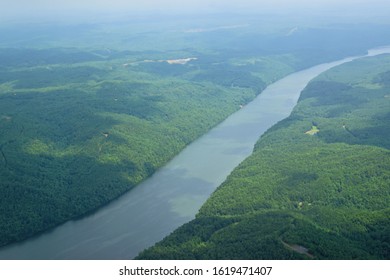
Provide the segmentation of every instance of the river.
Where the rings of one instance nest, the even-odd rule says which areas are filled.
[[[121,197],[92,214],[80,219],[69,221],[51,230],[21,242],[0,248],[0,259],[132,259],[141,251],[159,241],[181,225],[193,219],[201,206],[215,189],[220,185],[237,165],[250,155],[256,142],[263,133],[277,122],[289,116],[299,97],[302,90],[309,81],[330,68],[352,60],[357,57],[352,57],[316,66],[290,75],[270,85],[253,101],[232,115],[219,125],[191,144],[165,166],[159,170],[155,174]],[[390,46],[368,51],[368,56],[390,53]]]

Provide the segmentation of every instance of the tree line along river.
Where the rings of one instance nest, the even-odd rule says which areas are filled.
[[[178,227],[194,218],[197,211],[215,189],[223,182],[233,169],[251,153],[254,145],[261,135],[272,126],[289,115],[296,104],[301,92],[310,80],[332,67],[351,61],[358,57],[351,57],[333,62],[319,65],[292,74],[268,86],[257,98],[190,145],[151,177],[121,197],[92,214],[79,219],[70,221],[51,230],[21,242],[9,245],[0,249],[0,259],[132,259],[141,251],[159,241]],[[390,53],[390,46],[368,51],[369,56]]]

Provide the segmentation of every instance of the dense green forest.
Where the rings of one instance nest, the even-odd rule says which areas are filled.
[[[329,70],[310,82],[302,93],[298,104],[290,116],[267,131],[256,144],[253,154],[238,166],[202,207],[194,220],[184,225],[160,242],[140,254],[138,259],[390,259],[390,56],[382,55],[376,57],[357,60]]]
[[[387,43],[390,28],[378,25],[374,33],[369,29],[355,26],[303,28],[287,36],[293,25],[266,27],[256,21],[246,26],[228,29],[212,28],[217,22],[204,19],[198,23],[204,30],[189,33],[195,22],[189,20],[180,25],[183,29],[172,32],[172,28],[178,26],[177,22],[123,23],[108,25],[95,24],[76,26],[45,25],[13,26],[4,25],[0,29],[0,172],[0,246],[23,239],[90,212],[118,197],[152,174],[186,146],[259,94],[266,85],[292,72],[318,63],[336,59],[349,55],[363,54],[368,48]],[[331,47],[335,40],[339,40],[339,48]],[[358,134],[348,123],[346,129]],[[376,79],[385,80],[388,75],[384,74]],[[360,40],[365,36],[370,36],[371,40]],[[326,135],[320,124],[321,134]]]
[[[0,70],[0,128],[2,132],[0,139],[1,188],[0,219],[1,244],[17,240],[99,207],[122,194],[150,175],[186,146],[257,95],[266,84],[259,78],[254,76],[248,71],[237,77],[231,77],[236,81],[234,86],[222,84],[216,70],[215,79],[210,75],[208,79],[196,78],[200,70],[193,71],[194,65],[171,65],[166,62],[152,62],[126,65],[128,57],[84,62],[84,59],[93,59],[93,55],[79,54],[81,62],[74,63],[74,56],[62,56],[63,50],[49,50],[50,55],[56,52],[64,60],[55,64],[33,61],[41,53],[29,50],[17,51],[20,56],[24,55],[33,60],[30,65],[4,68]],[[175,75],[195,71],[194,78],[183,79]],[[4,56],[11,54],[16,50],[3,50]],[[252,81],[252,86],[244,80]]]

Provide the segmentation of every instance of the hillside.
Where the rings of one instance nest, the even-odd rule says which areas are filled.
[[[389,259],[390,243],[390,56],[383,56],[361,59],[329,70],[312,81],[302,93],[299,102],[290,117],[280,122],[263,135],[256,145],[253,154],[238,166],[202,207],[194,220],[184,225],[160,242],[140,254],[137,259]]]
[[[99,23],[83,25],[37,24],[0,27],[0,96],[0,246],[19,241],[72,219],[88,214],[118,197],[151,175],[188,145],[258,95],[266,85],[290,73],[318,63],[334,60],[351,55],[362,54],[371,47],[388,43],[389,27],[377,25],[374,32],[368,26],[304,27],[287,36],[291,27],[289,22],[263,25],[264,19],[251,19],[249,24],[230,29],[215,28],[227,24],[219,19],[190,19],[133,20],[117,23]],[[202,32],[187,32],[195,26],[202,26]],[[371,40],[360,40],[369,35]],[[228,20],[241,22],[242,18]],[[339,46],[333,46],[336,40]]]

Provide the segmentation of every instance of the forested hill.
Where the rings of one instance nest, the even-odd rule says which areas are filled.
[[[0,246],[21,240],[71,219],[86,214],[111,201],[138,184],[171,159],[187,145],[205,133],[255,97],[268,83],[308,64],[316,64],[318,60],[311,59],[312,53],[300,56],[275,56],[262,53],[242,55],[229,51],[217,52],[213,54],[195,50],[185,50],[161,52],[141,50],[137,52],[76,48],[57,48],[42,49],[6,48],[0,50]],[[341,55],[337,52],[330,56],[335,59]],[[360,52],[359,48],[352,53]]]
[[[329,70],[311,82],[302,93],[300,100],[290,117],[282,121],[269,130],[256,144],[253,154],[235,169],[225,182],[221,185],[202,207],[196,219],[184,225],[162,241],[139,255],[139,259],[390,259],[390,56],[383,56],[361,59]]]
[[[135,186],[165,164],[189,144],[256,97],[267,84],[303,68],[353,55],[364,54],[368,48],[389,44],[390,28],[384,25],[370,26],[362,25],[319,27],[310,28],[305,25],[297,29],[290,21],[264,24],[265,19],[254,18],[250,24],[227,29],[219,28],[248,18],[212,19],[132,20],[120,23],[62,26],[58,24],[5,25],[0,28],[0,162],[0,246],[19,241],[70,220],[89,213],[110,202]]]
[[[19,57],[5,61],[0,71],[0,245],[18,241],[68,220],[90,212],[116,198],[139,183],[172,158],[190,143],[254,98],[266,86],[261,78],[252,75],[258,71],[241,71],[239,76],[233,75],[222,84],[219,71],[207,69],[202,55],[196,57],[202,62],[180,61],[184,54],[174,51],[166,55],[142,53],[130,54],[111,51],[102,57],[97,55],[97,51],[83,51],[55,48],[42,51],[29,49],[0,49],[0,57]],[[236,67],[227,61],[224,72],[235,71]],[[178,58],[169,63],[167,58]],[[202,76],[207,71],[207,79]]]

